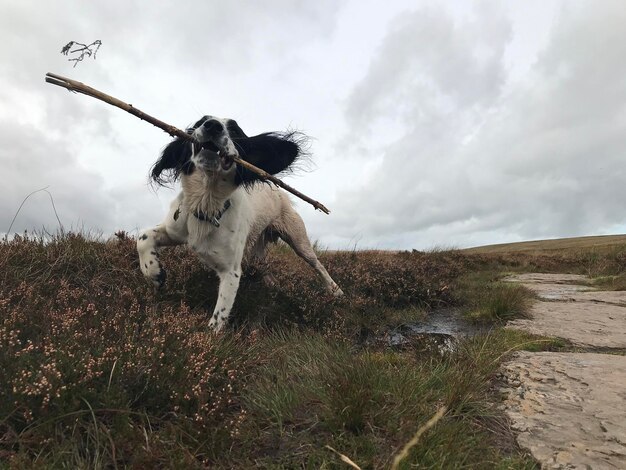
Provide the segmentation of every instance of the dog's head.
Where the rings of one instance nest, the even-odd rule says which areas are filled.
[[[297,132],[280,133],[276,132],[265,133],[249,138],[234,120],[208,116],[204,116],[187,130],[201,145],[194,144],[181,138],[176,138],[166,146],[151,172],[152,179],[159,184],[173,182],[183,174],[190,174],[196,171],[202,171],[211,176],[218,176],[229,179],[236,185],[249,185],[261,179],[258,175],[233,162],[232,157],[241,158],[273,175],[286,170],[305,153],[306,136]]]

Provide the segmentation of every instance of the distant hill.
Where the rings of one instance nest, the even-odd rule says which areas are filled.
[[[618,245],[626,245],[626,235],[607,235],[605,236],[591,236],[567,238],[530,241],[491,245],[470,248],[462,250],[464,252],[478,254],[494,253],[517,252],[524,252],[528,253],[537,252],[551,252],[575,249],[583,249],[596,248],[600,250],[605,250]]]

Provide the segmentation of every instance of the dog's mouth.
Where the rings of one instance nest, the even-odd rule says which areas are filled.
[[[219,154],[220,150],[215,143],[211,141],[209,141],[201,143],[201,148],[210,150],[211,151],[215,153]]]
[[[212,141],[202,142],[201,147],[200,155],[205,163],[208,170],[216,171],[221,168],[221,170],[226,171],[232,167],[234,160],[222,150]]]

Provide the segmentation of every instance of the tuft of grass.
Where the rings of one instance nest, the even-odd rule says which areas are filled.
[[[626,290],[626,273],[620,273],[622,274],[611,276],[603,276],[593,279],[590,284],[594,287],[597,287],[602,289],[609,290],[621,291]]]
[[[500,281],[506,273],[491,270],[471,272],[458,279],[455,290],[458,296],[458,302],[465,306],[465,317],[477,322],[504,322],[516,318],[523,318],[528,316],[533,303],[536,298],[535,294],[529,289],[518,284]]]
[[[520,350],[533,352],[550,351],[571,351],[572,345],[562,338],[547,337],[531,334],[521,330],[511,329],[503,329],[498,331],[498,335],[508,344],[510,344],[510,352]]]
[[[470,465],[474,468],[492,468],[493,462],[500,462],[503,468],[533,468],[532,461],[517,451],[510,454],[502,453],[494,443],[499,438],[504,422],[486,398],[486,393],[502,359],[515,348],[508,336],[497,333],[464,341],[456,352],[449,355],[416,355],[416,350],[390,351],[366,349],[355,352],[349,344],[330,341],[323,336],[284,331],[264,336],[264,348],[275,352],[259,370],[259,379],[247,389],[243,400],[250,412],[243,453],[252,456],[256,465],[265,468],[292,468],[304,465],[301,453],[306,453],[306,466],[324,468],[337,460],[325,447],[331,447],[364,468],[384,468],[389,466],[393,457],[438,408],[445,405],[451,411],[412,448],[407,459],[399,468],[409,468],[417,463],[424,467],[457,468]],[[283,449],[277,456],[275,448]]]
[[[529,289],[523,286],[511,283],[503,282],[499,282],[488,286],[485,293],[482,297],[479,304],[478,309],[471,313],[470,317],[475,319],[478,318],[501,321],[507,321],[515,318],[528,317],[531,305],[536,296]]]

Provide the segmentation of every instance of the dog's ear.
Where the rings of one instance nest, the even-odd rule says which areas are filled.
[[[151,169],[151,179],[159,185],[164,185],[168,183],[172,183],[178,179],[181,173],[188,174],[192,172],[194,168],[193,164],[190,159],[192,154],[191,144],[187,141],[178,137],[165,147],[160,157]]]
[[[306,145],[308,140],[305,135],[297,132],[280,133],[272,132],[250,137],[233,140],[240,154],[241,158],[273,175],[289,169],[294,163],[306,154]],[[238,165],[235,183],[249,185],[261,179],[258,175]]]

